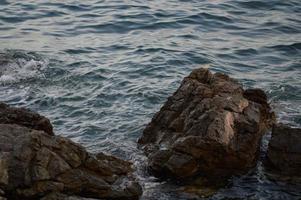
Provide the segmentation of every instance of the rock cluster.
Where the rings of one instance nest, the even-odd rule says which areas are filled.
[[[226,178],[232,175],[243,173],[255,165],[259,151],[261,138],[274,121],[274,113],[271,112],[265,93],[258,89],[254,89],[244,90],[242,86],[235,80],[226,75],[219,73],[212,74],[208,69],[195,69],[187,78],[186,76],[178,89],[167,101],[147,126],[138,142],[145,152],[148,158],[150,169],[155,175],[180,179],[192,177],[198,174],[203,175],[211,179]]]
[[[267,101],[267,97],[261,89],[250,89],[244,90],[241,84],[228,76],[220,73],[213,74],[207,69],[200,68],[195,70],[183,80],[179,88],[167,101],[147,126],[138,142],[147,156],[149,169],[157,176],[185,180],[191,180],[194,176],[200,177],[200,185],[207,182],[224,180],[233,175],[245,173],[256,164],[260,148],[260,142],[263,135],[273,125],[272,137],[268,149],[266,166],[281,175],[292,176],[301,176],[301,129],[288,127],[280,124],[275,124],[275,117]],[[132,174],[132,163],[102,153],[92,154],[88,152],[81,146],[66,138],[55,135],[50,120],[27,109],[10,107],[4,103],[0,103],[0,200],[11,199],[73,200],[86,199],[138,199],[142,192],[141,186],[136,182]],[[192,186],[189,190],[195,190]]]
[[[280,124],[276,124],[272,130],[272,136],[269,145],[267,156],[267,160],[266,164],[267,168],[274,172],[278,175],[287,176],[301,177],[301,128],[292,128],[286,125]]]
[[[135,181],[131,175],[132,170],[131,163],[102,153],[96,154],[89,153],[81,146],[66,138],[54,135],[52,131],[52,127],[48,119],[24,109],[11,108],[1,103],[0,132],[0,196],[10,199],[77,199],[73,196],[101,199],[138,199],[142,192],[139,184]]]

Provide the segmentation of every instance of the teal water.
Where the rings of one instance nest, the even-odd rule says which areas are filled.
[[[54,125],[56,133],[70,138],[82,144],[93,152],[104,151],[133,161],[138,168],[137,176],[144,188],[143,200],[158,199],[162,200],[177,199],[199,199],[179,192],[177,184],[158,180],[148,175],[144,167],[145,158],[136,146],[136,141],[153,115],[180,84],[181,80],[193,69],[202,66],[208,66],[214,71],[224,72],[238,79],[247,87],[260,87],[267,92],[280,121],[301,127],[301,0],[209,0],[195,1],[181,0],[153,1],[140,0],[130,1],[124,0],[54,1],[12,1],[0,0],[0,100],[16,106],[25,106],[50,118]],[[260,161],[258,166],[246,176],[233,178],[233,183],[209,199],[301,199],[301,186],[268,180]],[[263,148],[268,144],[268,136],[263,140]]]

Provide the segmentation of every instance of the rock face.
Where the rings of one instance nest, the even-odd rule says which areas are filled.
[[[101,199],[137,199],[142,192],[139,184],[135,182],[131,175],[132,168],[130,163],[117,158],[100,153],[95,155],[87,152],[83,147],[65,138],[59,136],[51,135],[41,130],[36,130],[29,128],[31,126],[35,127],[32,121],[29,127],[22,126],[15,124],[0,124],[0,188],[1,196],[11,199],[77,199],[73,196]],[[25,121],[21,122],[28,125]]]
[[[254,166],[256,162],[262,136],[274,121],[274,115],[270,110],[265,93],[258,89],[243,90],[242,86],[238,82],[224,74],[218,73],[213,74],[207,69],[200,68],[193,71],[189,76],[185,78],[178,89],[168,100],[147,126],[138,142],[145,152],[148,157],[150,170],[157,176],[167,176],[181,179],[191,177],[198,174],[206,176],[213,179],[227,177],[236,174],[242,173]]]
[[[16,108],[10,107],[6,104],[0,102],[0,123],[3,124],[16,124],[37,130],[41,130],[49,134],[50,135],[54,135],[52,126],[49,119],[31,111],[27,109],[23,108]]]
[[[301,128],[291,128],[288,126],[282,124],[278,124],[273,127],[272,132],[272,137],[270,141],[267,156],[267,161],[266,165],[270,170],[275,171],[278,175],[291,176],[296,176],[301,177]]]

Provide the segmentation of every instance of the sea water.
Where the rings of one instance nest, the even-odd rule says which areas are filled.
[[[226,73],[240,81],[246,88],[259,87],[266,91],[273,108],[277,113],[278,120],[299,127],[301,126],[301,0],[150,0],[91,0],[87,1],[29,0],[24,1],[8,0],[0,0],[0,100],[15,106],[27,107],[48,117],[53,123],[56,134],[62,135],[82,144],[91,152],[106,152],[134,162],[138,170],[136,174],[144,189],[143,200],[199,199],[180,192],[177,183],[163,182],[149,175],[145,169],[146,158],[138,148],[136,142],[146,125],[166,100],[178,87],[183,77],[189,74],[191,70],[200,67],[209,67],[212,71]],[[234,177],[229,186],[218,191],[211,199],[301,199],[301,186],[269,180],[260,160],[257,167],[242,177]],[[261,160],[265,154],[264,150],[268,144],[269,134],[263,139]]]

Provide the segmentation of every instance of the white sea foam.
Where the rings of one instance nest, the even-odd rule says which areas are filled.
[[[33,59],[27,60],[23,58],[16,58],[18,59],[13,59],[7,60],[1,65],[0,72],[0,83],[5,85],[6,84],[10,84],[15,83],[33,78],[43,77],[44,75],[42,71],[47,66],[48,62],[47,60],[35,60]]]

